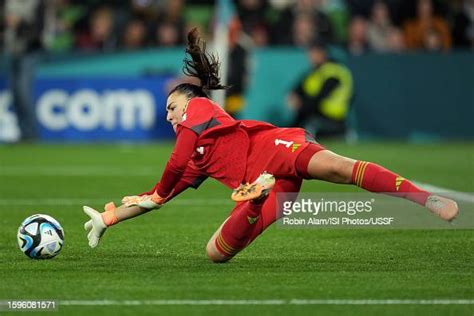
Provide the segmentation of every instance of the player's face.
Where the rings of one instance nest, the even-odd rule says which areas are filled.
[[[177,124],[181,123],[189,100],[184,94],[175,92],[170,95],[167,100],[166,108],[167,112],[167,120],[172,125],[175,132],[176,132]]]

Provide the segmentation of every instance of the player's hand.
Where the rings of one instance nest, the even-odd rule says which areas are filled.
[[[150,210],[158,209],[162,207],[162,205],[166,202],[166,198],[159,196],[157,192],[155,192],[151,195],[133,196],[125,196],[122,200],[122,204],[123,204],[128,207],[133,206],[138,206],[145,209]]]
[[[105,232],[107,228],[107,226],[104,222],[102,218],[101,213],[92,208],[87,206],[83,206],[84,211],[91,219],[84,224],[85,231],[89,231],[87,236],[89,243],[89,247],[95,248],[98,244],[101,238]]]

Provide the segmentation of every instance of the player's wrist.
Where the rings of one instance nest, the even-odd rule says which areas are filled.
[[[117,216],[116,211],[116,207],[114,203],[115,202],[110,202],[106,204],[105,204],[103,213],[101,213],[101,218],[105,226],[108,227],[116,224],[120,221]]]
[[[102,212],[101,215],[102,220],[106,227],[108,227],[117,224],[119,221],[114,208],[114,210]]]
[[[170,197],[172,193],[172,192],[167,193],[169,194],[164,195],[160,194],[161,193],[157,190],[151,195],[150,200],[159,205],[161,205],[165,204],[169,196]]]
[[[161,208],[162,205],[167,201],[168,197],[170,197],[172,193],[167,197],[162,197],[155,191],[152,195],[132,196],[127,196],[122,199],[123,206],[129,207],[133,206],[137,206],[148,211]]]

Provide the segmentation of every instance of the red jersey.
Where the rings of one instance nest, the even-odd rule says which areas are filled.
[[[276,177],[285,177],[296,176],[295,163],[297,155],[305,148],[310,140],[304,130],[299,128],[280,128],[264,122],[245,120],[235,120],[219,106],[207,98],[193,98],[189,102],[182,121],[177,127],[177,139],[175,148],[161,179],[156,188],[159,196],[168,196],[180,180],[185,182],[195,187],[207,176],[214,178],[230,188],[236,188],[241,183],[254,181],[264,171],[271,173]]]

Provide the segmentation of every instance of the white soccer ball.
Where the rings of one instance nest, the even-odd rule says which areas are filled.
[[[35,214],[25,219],[19,227],[17,235],[18,244],[22,252],[29,257],[35,259],[47,259],[55,257],[59,253],[63,246],[64,242],[64,232],[59,222],[50,216],[42,214]]]

